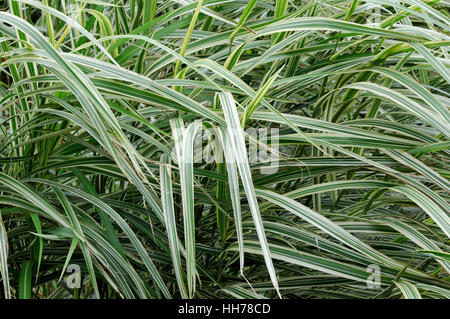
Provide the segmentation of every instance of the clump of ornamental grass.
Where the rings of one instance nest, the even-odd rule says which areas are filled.
[[[450,298],[449,140],[450,132],[449,10],[447,1],[297,0],[226,1],[222,0],[124,1],[11,0],[0,3],[0,298]]]

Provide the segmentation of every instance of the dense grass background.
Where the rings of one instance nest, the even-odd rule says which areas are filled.
[[[450,298],[449,139],[450,133],[449,2],[442,0],[312,0],[304,1],[154,0],[38,1],[0,1],[0,248],[1,298],[265,298]],[[265,147],[272,151],[279,147],[280,169],[267,175],[259,170],[264,163],[248,163],[245,149],[257,143],[242,134],[248,128],[279,129],[278,142],[269,138]],[[216,131],[226,156],[210,163],[191,163],[193,137],[202,126]],[[69,264],[81,266],[82,287],[71,289],[64,279]],[[380,287],[367,287],[366,281],[380,268]]]

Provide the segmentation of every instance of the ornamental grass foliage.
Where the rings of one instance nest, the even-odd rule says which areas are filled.
[[[9,0],[0,3],[0,298],[371,298],[450,298],[450,241],[449,164],[450,148],[449,2],[445,0],[162,0]]]

